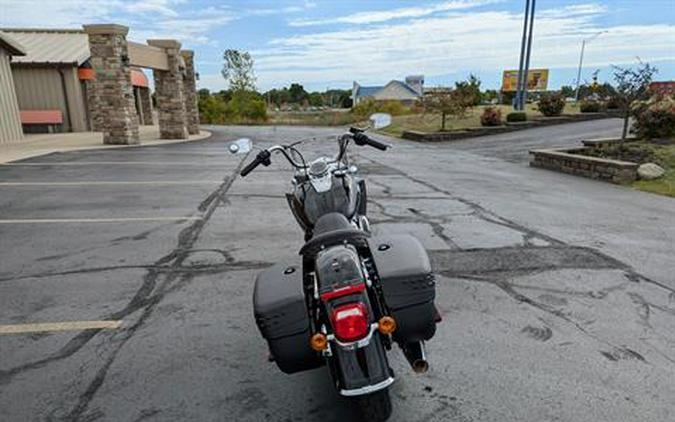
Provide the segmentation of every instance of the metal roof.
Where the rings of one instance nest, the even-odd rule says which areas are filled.
[[[384,88],[383,86],[372,86],[368,87],[364,86],[359,86],[358,90],[357,91],[357,97],[366,97],[375,95],[376,93]]]
[[[26,54],[25,48],[19,43],[12,38],[7,35],[0,32],[0,46],[14,56],[22,56]]]
[[[87,34],[80,30],[40,29],[1,29],[2,32],[9,35],[25,47],[26,55],[22,57],[12,57],[12,63],[36,64],[70,64],[78,66],[87,60],[90,56],[88,38]]]

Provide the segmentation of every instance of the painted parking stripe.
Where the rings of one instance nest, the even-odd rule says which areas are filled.
[[[128,185],[145,185],[149,186],[166,185],[213,185],[222,184],[224,181],[211,181],[197,180],[191,181],[186,181],[88,181],[66,182],[0,182],[0,187],[40,186],[49,186],[53,187],[66,186],[105,186]]]
[[[92,321],[70,321],[62,322],[40,323],[17,324],[5,325],[0,325],[0,334],[17,334],[43,332],[68,331],[75,331],[95,329],[118,329],[123,325],[121,320],[96,320]]]
[[[161,217],[137,217],[115,218],[77,218],[69,219],[65,218],[59,219],[0,219],[0,224],[43,224],[66,223],[112,223],[135,222],[171,221],[192,221],[203,220],[203,217],[195,216],[165,216]]]

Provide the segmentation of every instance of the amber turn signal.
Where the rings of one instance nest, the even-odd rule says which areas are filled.
[[[383,316],[379,321],[378,326],[378,330],[383,334],[389,334],[393,333],[396,329],[396,322],[392,317],[388,316]]]
[[[317,351],[321,351],[326,349],[327,347],[327,338],[325,334],[321,333],[315,333],[310,339],[310,345],[313,350]]]

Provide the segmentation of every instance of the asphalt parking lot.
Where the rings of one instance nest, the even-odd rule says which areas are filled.
[[[163,146],[55,154],[0,166],[0,407],[2,420],[133,421],[340,421],[354,417],[345,402],[336,395],[323,369],[287,377],[267,361],[267,351],[253,321],[251,299],[255,273],[279,260],[295,257],[303,241],[283,198],[290,179],[289,167],[278,162],[243,179],[236,176],[242,157],[228,154],[228,141],[245,135],[261,145],[339,133],[327,128],[213,127],[214,136],[207,140]],[[369,183],[369,215],[376,231],[411,232],[426,245],[439,275],[437,304],[445,319],[428,347],[431,369],[426,375],[414,375],[398,350],[390,358],[398,378],[392,389],[395,421],[665,421],[675,419],[675,263],[675,200],[526,166],[526,148],[579,142],[584,137],[613,135],[620,130],[620,121],[608,120],[538,129],[447,144],[424,145],[394,140],[391,152],[354,149],[356,162]],[[334,153],[334,143],[323,139],[308,142],[304,151]]]

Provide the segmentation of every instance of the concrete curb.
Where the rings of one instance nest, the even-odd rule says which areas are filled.
[[[532,158],[529,166],[561,172],[617,184],[623,184],[630,183],[637,180],[637,168],[640,166],[636,163],[582,155],[578,153],[594,147],[592,146],[583,146],[579,147],[565,148],[541,149],[528,151]],[[597,144],[609,141],[605,139],[597,139]],[[593,143],[593,139],[588,141]]]
[[[501,126],[468,128],[460,130],[444,132],[431,132],[405,131],[401,134],[401,138],[419,142],[435,142],[452,141],[512,132],[532,128],[595,120],[618,117],[615,113],[601,112],[603,113],[584,113],[573,115],[567,115],[552,117],[541,117],[523,122],[508,122]]]
[[[205,130],[200,130],[199,134],[190,136],[189,139],[162,139],[145,141],[139,144],[133,145],[111,145],[97,144],[77,146],[63,146],[59,147],[58,145],[30,150],[31,149],[22,150],[21,145],[29,149],[31,144],[22,145],[19,143],[9,145],[5,148],[0,147],[0,164],[4,164],[55,153],[91,150],[127,148],[139,148],[184,143],[202,140],[206,139],[212,136],[212,132]],[[7,151],[10,147],[17,151]]]

